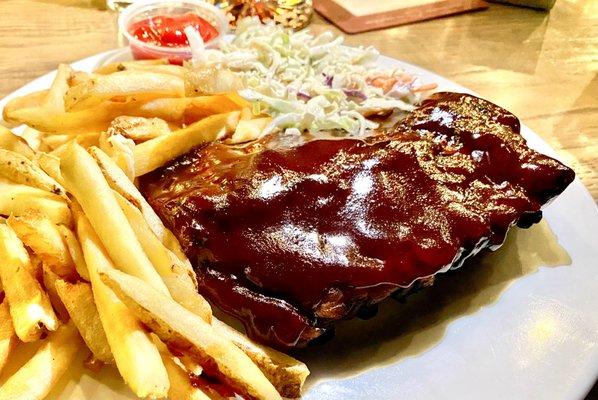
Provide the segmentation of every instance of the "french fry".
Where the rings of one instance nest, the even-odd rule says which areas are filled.
[[[45,146],[46,146],[52,151],[57,149],[66,144],[72,140],[74,140],[75,135],[63,134],[57,134],[53,135],[47,135],[42,139]],[[81,135],[86,135],[83,133],[77,135],[78,138]]]
[[[169,289],[172,297],[175,301],[190,311],[204,319],[208,323],[212,323],[212,310],[210,305],[205,298],[198,293],[195,288],[179,277],[169,276],[162,278]]]
[[[0,215],[11,215],[20,216],[25,215],[33,210],[43,214],[55,223],[69,225],[72,221],[70,209],[65,201],[62,197],[46,191],[28,186],[0,180]]]
[[[92,108],[74,112],[59,112],[41,107],[4,108],[4,118],[14,124],[25,124],[33,128],[44,132],[48,135],[57,134],[76,134],[92,132],[100,132],[106,130],[113,119],[122,115],[153,117],[169,116],[168,108],[172,102],[163,102],[161,98],[154,101],[110,102],[104,102]],[[174,115],[177,121],[181,119],[184,109],[184,105],[179,113]],[[184,99],[173,99],[179,102],[185,103]]]
[[[96,132],[87,132],[81,133],[75,135],[71,134],[63,134],[45,135],[42,139],[43,144],[47,146],[50,150],[55,152],[59,149],[67,144],[72,141],[74,141],[79,144],[86,148],[90,146],[96,145],[99,143],[100,133]]]
[[[210,396],[192,384],[190,377],[190,373],[183,368],[160,340],[154,337],[154,342],[158,348],[169,377],[170,387],[168,394],[169,399],[178,400],[225,400],[221,397]]]
[[[241,77],[237,74],[226,68],[215,66],[214,67],[190,68],[186,69],[184,77],[185,79],[185,89],[187,96],[195,96],[209,94],[218,94],[237,91],[243,89],[245,85]]]
[[[29,147],[37,152],[40,151],[44,151],[49,150],[48,146],[44,145],[46,144],[42,142],[43,133],[30,127],[26,127],[20,135],[27,143]]]
[[[24,184],[44,190],[66,198],[66,193],[63,187],[49,176],[39,167],[35,163],[24,156],[18,153],[2,149],[0,149],[0,174],[16,183]]]
[[[101,280],[107,284],[138,318],[148,326],[164,343],[192,356],[201,364],[210,365],[209,371],[242,395],[248,395],[256,399],[272,400],[281,398],[277,391],[255,364],[238,348],[234,344],[217,333],[212,326],[165,295],[139,279],[116,270],[105,269],[100,272]]]
[[[22,138],[14,134],[8,129],[1,125],[0,126],[0,148],[18,153],[26,157],[31,160],[35,157],[35,152],[29,146],[26,141]]]
[[[240,111],[240,121],[246,121],[251,120],[255,118],[251,107],[243,107]]]
[[[157,138],[141,143],[135,147],[135,170],[136,176],[141,176],[150,172],[164,165],[179,156],[189,151],[193,148],[203,143],[219,139],[234,131],[239,119],[239,112],[232,112],[230,113],[214,115],[203,119],[185,128]]]
[[[42,282],[43,278],[43,262],[34,254],[30,254],[30,265],[28,265],[30,274],[38,281]]]
[[[94,298],[101,321],[117,367],[124,380],[137,396],[157,398],[165,397],[169,389],[168,375],[157,349],[150,336],[141,325],[139,321],[106,285],[101,281],[98,271],[114,269],[114,267],[94,230],[88,220],[77,212],[77,233],[82,246],[89,272]]]
[[[64,98],[69,88],[69,81],[74,71],[72,69],[68,64],[59,64],[56,75],[46,97],[43,102],[43,107],[58,112],[65,112],[65,105]]]
[[[148,140],[167,134],[171,132],[170,128],[167,122],[158,118],[148,118],[138,117],[122,116],[114,119],[108,129],[108,136],[121,135],[136,142],[140,142]]]
[[[82,71],[73,71],[69,77],[67,81],[69,88],[73,86],[79,85],[84,83],[90,80],[94,75],[93,73],[90,73]]]
[[[22,242],[34,252],[45,264],[52,268],[55,273],[62,277],[72,277],[76,276],[76,272],[74,268],[74,264],[61,233],[56,225],[41,213],[33,211],[21,216],[11,215],[7,221],[8,225],[12,228]]]
[[[265,128],[269,125],[271,121],[271,117],[263,117],[265,118],[260,118],[245,120],[240,120],[237,126],[235,131],[232,136],[228,141],[233,144],[246,142],[258,139],[261,135]]]
[[[151,118],[159,118],[172,123],[181,124],[194,122],[211,115],[242,109],[237,95],[227,94],[226,95],[206,96],[186,98],[161,98],[150,100],[138,100],[125,102],[111,101],[105,101],[91,108],[72,112],[58,112],[38,106],[31,105],[11,108],[8,104],[4,109],[4,119],[16,125],[25,124],[44,133],[48,136],[54,134],[74,134],[105,131],[116,117],[124,115]],[[41,97],[45,96],[47,92],[43,92]]]
[[[22,341],[27,342],[38,340],[46,330],[53,331],[58,327],[58,321],[47,295],[43,290],[38,282],[31,274],[30,258],[22,243],[12,229],[4,223],[0,223],[0,272],[0,276],[8,302],[11,316],[16,334]]]
[[[179,78],[184,78],[184,68],[180,66],[166,63],[146,63],[141,61],[149,61],[147,60],[139,60],[135,61],[115,63],[100,67],[93,72],[95,73],[105,75],[123,71],[130,71],[151,72],[156,73],[169,74]]]
[[[179,77],[169,74],[140,71],[128,71],[124,70],[107,75],[96,75],[84,82],[70,87],[64,97],[66,111],[75,111],[94,106],[104,101],[115,99],[119,100],[133,97],[146,100],[163,97],[185,97],[184,81]]]
[[[70,367],[73,360],[81,347],[81,340],[73,322],[62,325],[56,332],[51,333],[31,359],[25,364],[0,387],[0,400],[13,400],[17,399],[38,400],[44,399],[64,373]]]
[[[147,202],[132,181],[126,174],[108,154],[98,147],[93,146],[88,149],[89,153],[97,163],[109,186],[115,191],[120,194],[139,209],[142,209],[142,204]]]
[[[171,295],[174,300],[195,314],[200,316],[210,324],[212,317],[212,311],[208,302],[196,290],[196,278],[194,272],[188,263],[184,263],[180,260],[161,243],[151,230],[140,211],[119,194],[115,191],[115,195],[120,205],[144,250],[152,263],[162,278]]]
[[[49,267],[42,263],[42,280],[44,288],[46,292],[54,310],[56,314],[61,321],[65,322],[69,320],[69,314],[57,291],[56,284],[61,278]]]
[[[135,175],[134,152],[135,144],[132,140],[126,138],[120,134],[108,136],[108,133],[104,133],[100,136],[100,140],[99,144],[101,149],[112,159],[131,181],[135,179]]]
[[[153,265],[162,278],[173,276],[184,282],[190,289],[195,289],[195,281],[193,278],[195,274],[190,265],[183,262],[173,253],[164,246],[153,232],[138,209],[117,192],[114,192],[115,196],[130,225],[133,229],[138,240]]]
[[[283,397],[288,398],[299,398],[301,395],[301,389],[306,379],[310,372],[306,365],[290,356],[269,347],[258,344],[228,325],[213,317],[212,324],[215,331],[232,342],[246,354],[260,369]]]
[[[37,109],[41,108],[47,96],[48,90],[44,90],[31,93],[23,96],[17,97],[9,101],[3,108],[3,118],[8,124],[18,125],[23,122],[14,118],[14,113],[24,109]]]
[[[234,111],[239,111],[250,104],[235,93],[224,94],[207,96],[190,97],[186,98],[186,103],[182,111],[182,121],[186,124],[191,124],[209,116]],[[167,118],[161,118],[169,121],[171,120]]]
[[[80,277],[89,282],[89,276],[83,253],[79,242],[74,233],[70,229],[63,225],[58,225],[58,230],[59,230],[66,245],[69,253],[74,264],[76,271]]]
[[[35,156],[35,160],[43,171],[62,186],[65,186],[60,171],[60,160],[57,156],[44,152],[38,152]]]
[[[76,198],[115,264],[119,268],[146,281],[163,293],[167,294],[168,290],[143,250],[118,203],[113,193],[96,162],[82,147],[76,144],[71,144],[61,159],[61,171],[69,192]]]
[[[193,358],[186,354],[178,354],[176,358],[179,364],[180,363],[188,373],[196,376],[200,376],[203,372],[203,367]]]
[[[165,227],[160,219],[153,209],[142,195],[137,188],[125,174],[101,149],[94,147],[90,147],[89,152],[96,161],[108,183],[111,188],[120,194],[139,209],[152,230],[159,240],[182,261],[188,263],[188,259],[184,254],[176,237]]]
[[[91,285],[85,282],[70,283],[64,280],[58,280],[55,285],[57,293],[87,346],[92,352],[95,358],[105,363],[110,364],[114,363],[114,359],[94,300]]]
[[[17,343],[17,340],[9,310],[8,302],[4,298],[0,305],[0,373],[6,364],[11,353]]]
[[[133,65],[139,66],[154,67],[160,65],[169,65],[168,59],[149,59],[147,60],[139,60],[123,62],[119,62],[111,63],[101,66],[97,68],[92,72],[95,74],[101,74],[105,75],[125,70],[130,69],[129,67]]]

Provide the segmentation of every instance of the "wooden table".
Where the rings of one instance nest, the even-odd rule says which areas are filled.
[[[454,80],[513,112],[554,147],[563,161],[574,168],[594,198],[598,200],[598,3],[590,0],[559,0],[550,14],[529,9],[492,4],[488,10],[378,31],[348,36],[346,40],[349,44],[374,45],[384,54],[416,64]],[[69,62],[117,47],[118,43],[115,13],[95,9],[88,0],[0,0],[0,98],[34,78],[55,68],[59,62]],[[312,26],[314,30],[337,29],[317,16]]]

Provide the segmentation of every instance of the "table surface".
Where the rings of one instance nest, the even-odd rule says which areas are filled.
[[[418,65],[451,79],[479,93],[484,97],[512,111],[556,149],[563,161],[573,167],[594,198],[598,200],[598,0],[557,0],[555,7],[548,13],[522,8],[492,5],[487,10],[378,31],[346,36],[346,43],[357,45],[373,45],[386,55]],[[0,0],[0,98],[35,78],[52,70],[61,62],[70,62],[119,46],[115,12],[97,10],[89,0]],[[313,31],[338,30],[317,15],[312,25]],[[587,398],[598,398],[598,385]]]
[[[558,0],[551,13],[493,4],[487,10],[413,24],[394,28],[347,36],[346,43],[358,45],[373,45],[386,55],[418,65],[458,82],[511,111],[555,148],[564,162],[573,167],[594,198],[598,200],[598,0]],[[33,79],[55,68],[59,62],[71,62],[118,46],[116,13],[97,10],[90,0],[0,0],[0,98]],[[312,25],[312,30],[337,29],[317,15]]]

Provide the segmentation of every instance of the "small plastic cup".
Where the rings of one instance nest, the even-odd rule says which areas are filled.
[[[159,16],[173,16],[191,13],[198,15],[212,25],[218,32],[217,36],[205,43],[206,48],[215,47],[228,32],[228,21],[223,12],[215,6],[200,0],[175,0],[171,1],[157,0],[141,0],[134,3],[125,9],[120,15],[118,21],[120,31],[128,42],[134,59],[168,59],[170,63],[182,65],[183,61],[191,59],[192,55],[190,47],[167,47],[141,41],[129,32],[130,26],[139,21]]]

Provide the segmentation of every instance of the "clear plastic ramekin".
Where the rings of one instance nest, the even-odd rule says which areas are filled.
[[[134,3],[126,8],[119,16],[118,23],[120,32],[127,40],[135,59],[167,59],[174,64],[180,64],[184,61],[190,59],[192,55],[190,47],[166,47],[144,42],[133,36],[129,31],[130,26],[139,21],[159,16],[173,16],[194,13],[207,21],[217,30],[218,35],[205,44],[207,48],[215,47],[228,32],[228,22],[223,12],[215,6],[200,0],[174,0],[170,1],[160,0],[141,0]]]

